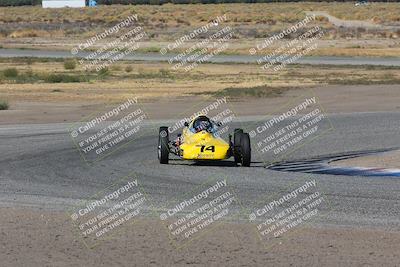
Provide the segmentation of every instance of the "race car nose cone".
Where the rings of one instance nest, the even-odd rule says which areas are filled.
[[[206,140],[207,135],[208,137],[207,133],[208,135],[207,131],[204,130],[200,133],[202,133],[201,140]]]

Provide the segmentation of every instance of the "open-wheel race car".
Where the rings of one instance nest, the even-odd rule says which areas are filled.
[[[158,153],[158,159],[161,164],[168,164],[170,153],[174,154],[184,160],[203,161],[214,161],[227,159],[233,156],[235,163],[249,168],[251,161],[251,147],[249,134],[240,129],[234,129],[233,142],[231,134],[228,141],[223,140],[218,133],[218,128],[222,125],[204,116],[198,116],[190,122],[185,122],[182,134],[178,134],[177,138],[173,140],[169,140],[169,134],[168,127],[164,126],[159,128]]]

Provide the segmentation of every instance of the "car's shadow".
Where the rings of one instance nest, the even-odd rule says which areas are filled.
[[[179,159],[169,159],[169,164],[174,165],[190,166],[203,167],[241,167],[241,165],[237,164],[233,161],[224,160],[218,161],[190,161]],[[265,166],[264,162],[254,161],[252,161],[250,167],[253,167],[264,168]]]

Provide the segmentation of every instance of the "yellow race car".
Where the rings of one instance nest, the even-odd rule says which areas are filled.
[[[170,153],[174,154],[184,160],[203,161],[211,161],[228,159],[233,156],[236,164],[243,166],[249,167],[251,162],[251,151],[250,138],[248,133],[244,133],[242,129],[235,129],[233,141],[231,134],[228,141],[223,140],[219,135],[218,130],[221,124],[213,121],[207,117],[202,115],[195,118],[190,122],[185,122],[182,133],[174,140],[169,140],[169,132],[168,127],[164,126],[159,128],[158,154],[158,158],[161,164],[168,164]]]

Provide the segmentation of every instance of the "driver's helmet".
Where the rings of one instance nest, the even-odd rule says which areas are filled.
[[[212,124],[209,118],[205,116],[199,116],[199,117],[195,119],[193,123],[193,127],[196,133],[205,130],[209,132],[213,131],[212,130]]]

